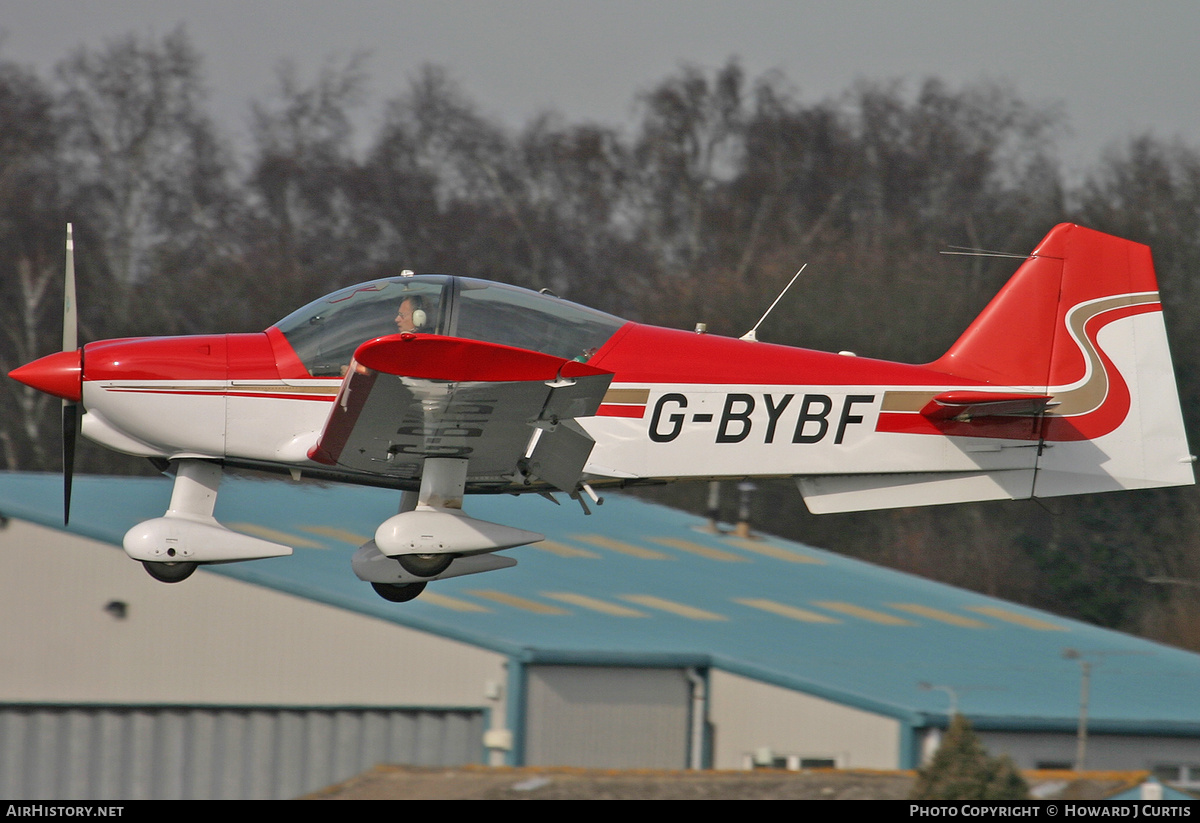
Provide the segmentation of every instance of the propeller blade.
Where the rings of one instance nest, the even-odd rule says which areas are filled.
[[[64,485],[64,525],[68,525],[69,521],[76,441],[80,430],[79,404],[71,401],[63,401],[62,410],[62,458]]]
[[[72,351],[78,348],[77,340],[78,336],[77,326],[73,231],[72,224],[67,223],[64,295],[63,338],[63,351]]]
[[[62,458],[64,485],[64,525],[69,524],[71,497],[76,443],[80,429],[79,403],[64,399],[62,406]],[[78,347],[73,231],[72,223],[68,223],[66,230],[66,245],[63,324],[63,351],[75,351]]]

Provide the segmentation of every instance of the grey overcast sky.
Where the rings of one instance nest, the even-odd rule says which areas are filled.
[[[77,46],[97,47],[126,31],[161,36],[182,23],[204,58],[213,114],[232,132],[245,126],[248,101],[269,94],[279,62],[290,59],[309,77],[323,62],[367,53],[372,108],[396,94],[421,63],[443,64],[484,111],[516,125],[545,108],[557,109],[572,121],[591,120],[618,125],[628,121],[635,96],[685,63],[713,68],[737,56],[751,77],[778,68],[808,103],[839,93],[859,78],[917,80],[936,75],[956,85],[985,78],[1008,81],[1028,102],[1063,105],[1074,135],[1061,144],[1068,169],[1090,164],[1105,146],[1145,131],[1200,147],[1200,47],[1200,3],[1195,0],[992,0],[839,0],[357,0],[0,0],[0,57],[35,66],[48,75],[51,66]]]

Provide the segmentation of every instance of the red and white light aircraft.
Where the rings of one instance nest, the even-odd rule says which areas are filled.
[[[540,534],[473,519],[463,512],[464,493],[562,491],[583,502],[595,487],[656,479],[794,476],[811,511],[833,512],[994,499],[1042,497],[1194,483],[1150,252],[1145,246],[1065,223],[1052,230],[951,349],[933,364],[909,365],[635,324],[547,295],[480,280],[409,272],[346,289],[313,302],[261,333],[109,340],[76,347],[70,307],[62,351],[12,371],[12,378],[63,399],[67,486],[79,403],[82,433],[101,445],[168,464],[176,475],[169,511],[128,531],[124,550],[161,581],[182,580],[199,565],[290,554],[290,547],[232,532],[212,517],[223,465],[402,489],[400,508],[353,557],[354,572],[390,601],[410,600],[432,580],[511,566],[515,561],[491,552],[540,540]]]

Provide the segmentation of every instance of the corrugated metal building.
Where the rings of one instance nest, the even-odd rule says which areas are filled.
[[[1074,648],[1091,663],[1087,764],[1090,768],[1187,768],[1200,760],[1200,656],[776,539],[748,540],[706,533],[691,515],[613,495],[594,516],[535,497],[471,498],[471,515],[546,532],[547,542],[507,552],[522,562],[514,569],[438,582],[407,605],[384,602],[350,572],[349,555],[397,505],[395,492],[230,478],[222,488],[216,516],[234,528],[296,546],[294,557],[210,568],[177,585],[159,584],[115,548],[128,526],[164,511],[171,486],[164,480],[77,478],[71,533],[52,528],[60,517],[60,479],[51,475],[0,475],[0,512],[11,519],[0,535],[0,613],[8,630],[0,638],[0,793],[12,797],[290,797],[342,779],[380,762],[454,764],[467,762],[661,768],[833,765],[850,768],[915,767],[946,724],[951,693],[994,752],[1008,752],[1024,768],[1068,765],[1075,759],[1082,667],[1063,652]]]

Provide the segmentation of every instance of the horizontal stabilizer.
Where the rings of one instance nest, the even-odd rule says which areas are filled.
[[[1002,499],[1026,499],[1032,495],[1034,472],[1031,468],[1000,471],[839,475],[800,477],[797,482],[807,507],[814,514],[872,510]]]
[[[1044,394],[986,392],[963,390],[954,390],[939,394],[921,409],[921,414],[932,420],[950,419],[967,420],[979,417],[1010,416],[1031,416],[1041,414],[1053,405],[1052,396]]]

